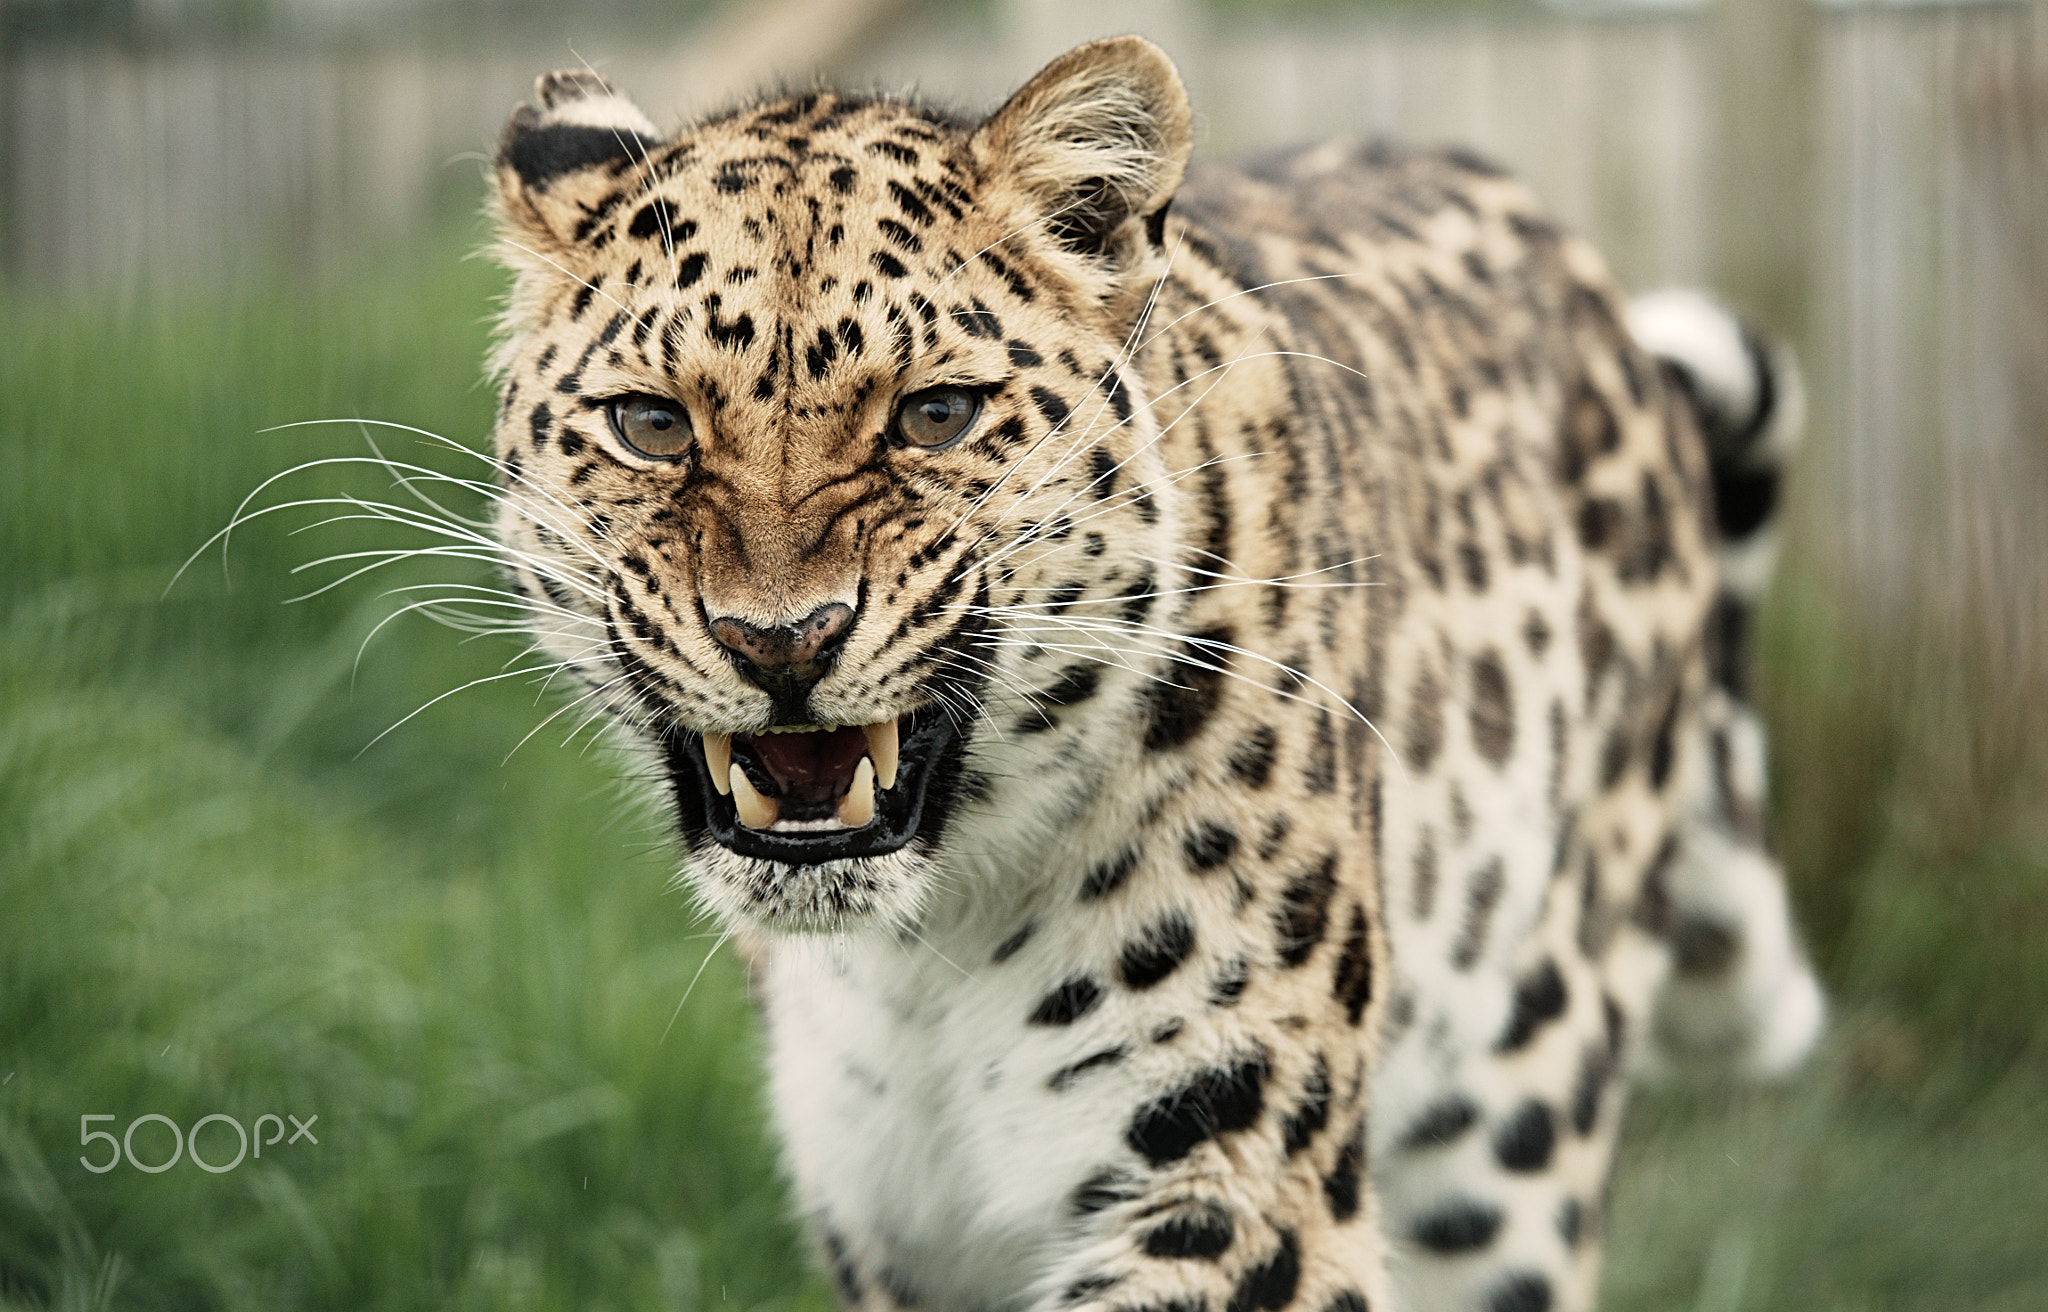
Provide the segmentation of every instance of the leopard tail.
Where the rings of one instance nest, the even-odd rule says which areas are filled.
[[[1799,370],[1789,350],[1759,335],[1729,312],[1695,291],[1665,291],[1640,298],[1628,307],[1629,327],[1691,408],[1708,454],[1719,543],[1720,584],[1705,636],[1710,674],[1675,856],[1668,870],[1673,973],[1657,1014],[1651,1066],[1731,1065],[1746,1076],[1767,1079],[1788,1075],[1808,1055],[1824,1027],[1826,1000],[1794,927],[1786,882],[1770,826],[1765,732],[1751,696],[1749,665],[1753,614],[1777,562],[1783,479],[1800,440],[1805,408]]]

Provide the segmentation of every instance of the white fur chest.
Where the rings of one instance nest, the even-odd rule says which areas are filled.
[[[1029,960],[990,964],[990,951],[977,952],[957,969],[917,942],[870,940],[785,940],[772,948],[764,975],[773,1098],[802,1208],[858,1256],[860,1268],[910,1287],[927,1306],[995,1309],[1022,1305],[1046,1267],[1049,1245],[1068,1224],[1074,1187],[1119,1155],[1132,1097],[1127,1071],[1054,1092],[1051,1076],[1092,1051],[1113,1047],[1111,1007],[1072,1026],[1050,1029],[1025,1023],[1038,981]]]

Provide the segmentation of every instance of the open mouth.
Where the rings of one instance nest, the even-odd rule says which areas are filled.
[[[920,832],[934,835],[953,799],[959,742],[951,717],[934,707],[870,725],[787,725],[752,734],[672,732],[666,742],[667,765],[685,835],[707,832],[718,843],[741,854],[803,864],[896,851]]]

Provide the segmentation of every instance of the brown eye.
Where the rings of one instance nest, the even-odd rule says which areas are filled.
[[[914,393],[900,403],[894,420],[892,436],[908,444],[929,448],[945,446],[957,439],[970,427],[980,408],[980,397],[974,393],[958,387],[937,387]]]
[[[687,411],[676,402],[649,395],[635,394],[612,399],[607,406],[608,418],[616,436],[635,451],[651,458],[671,460],[687,455],[692,445],[692,430]]]

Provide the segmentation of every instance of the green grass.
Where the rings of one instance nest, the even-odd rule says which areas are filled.
[[[403,620],[357,650],[389,603],[370,579],[293,606],[293,567],[320,554],[394,545],[390,526],[340,523],[299,537],[262,520],[165,591],[175,569],[266,477],[306,460],[368,452],[354,425],[272,426],[353,416],[398,421],[474,443],[489,425],[491,397],[475,382],[496,275],[446,242],[309,283],[277,281],[227,299],[105,309],[0,295],[10,346],[0,357],[0,1308],[824,1308],[773,1169],[743,985],[728,955],[715,956],[679,1009],[712,941],[678,893],[658,821],[622,793],[611,761],[557,724],[519,745],[554,705],[520,679],[477,686],[378,736],[438,692],[499,672],[517,648]],[[1765,627],[1787,849],[1840,1018],[1815,1070],[1782,1091],[1682,1089],[1643,1094],[1633,1110],[1611,1211],[1610,1307],[1648,1310],[2048,1307],[2039,1218],[2048,1214],[2048,868],[2036,756],[1981,731],[1991,694],[1931,659],[1891,660],[1796,566]],[[81,1115],[112,1114],[116,1130],[151,1112],[189,1127],[208,1114],[317,1116],[318,1143],[277,1144],[231,1171],[91,1172],[79,1164]],[[283,496],[393,495],[387,476],[342,465],[293,476]],[[465,458],[404,436],[378,438],[391,457],[466,473]],[[482,567],[443,561],[384,581],[483,580]],[[169,1149],[159,1125],[135,1136],[146,1160]],[[234,1145],[217,1125],[203,1147],[218,1162]]]
[[[297,537],[263,521],[236,535],[226,564],[210,554],[164,595],[175,569],[262,479],[304,460],[368,452],[354,425],[262,430],[330,416],[394,419],[472,442],[488,427],[491,399],[475,380],[496,276],[448,246],[393,267],[205,303],[112,311],[15,299],[0,305],[12,343],[0,366],[0,1078],[0,1306],[74,1308],[823,1308],[771,1162],[744,986],[727,953],[697,977],[712,938],[678,893],[656,818],[624,800],[604,752],[562,747],[567,719],[517,746],[550,708],[523,679],[473,687],[363,750],[381,731],[442,690],[498,671],[517,648],[401,620],[356,659],[362,637],[390,606],[371,580],[295,606],[291,567],[321,553],[394,545],[390,526],[342,524]],[[204,1116],[316,1115],[317,1146],[302,1139],[215,1176],[183,1162],[160,1174],[80,1165],[81,1115],[102,1113],[118,1132],[150,1112],[189,1128]],[[288,479],[285,495],[392,495],[385,475],[341,466]],[[463,460],[413,439],[378,435],[390,456],[461,472]],[[146,1124],[134,1145],[148,1162],[170,1154],[170,1132]],[[216,1123],[202,1149],[217,1164],[234,1157],[234,1131]],[[446,561],[421,577],[482,581],[484,569]]]
[[[1989,1065],[1963,1051],[1929,1047],[1899,1018],[1863,1005],[1839,1017],[1819,1061],[1783,1090],[1672,1090],[1637,1096],[1616,1181],[1608,1292],[1611,1307],[1649,1309],[1810,1309],[1814,1312],[1948,1312],[2021,1312],[2048,1304],[2041,1240],[2048,1201],[2048,1092],[2039,1069]]]

